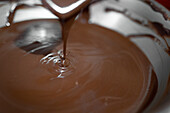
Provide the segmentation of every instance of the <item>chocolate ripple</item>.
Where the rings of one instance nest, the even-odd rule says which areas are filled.
[[[15,41],[26,28],[26,25],[32,25],[33,21],[23,22],[16,24],[14,24],[7,28],[2,28],[0,32],[2,34],[0,39],[1,41],[0,52],[4,54],[0,54],[0,81],[0,89],[1,93],[0,98],[0,111],[4,113],[14,112],[15,113],[21,113],[25,112],[30,113],[45,113],[49,112],[60,113],[85,113],[89,112],[100,113],[108,113],[115,112],[119,113],[124,112],[141,112],[145,107],[153,98],[157,89],[157,81],[155,73],[152,71],[152,67],[150,63],[143,53],[131,42],[123,36],[113,31],[95,25],[82,23],[83,16],[80,16],[79,18],[70,30],[67,47],[69,52],[67,57],[69,60],[72,71],[66,71],[62,73],[63,78],[57,80],[58,74],[53,72],[57,69],[56,65],[52,59],[49,64],[43,64],[39,61],[46,55],[40,54],[29,54],[23,49],[16,46]],[[59,50],[62,50],[62,44],[58,44],[50,53],[54,53]],[[43,20],[48,23],[55,22],[57,20]],[[10,36],[9,32],[14,34]],[[52,57],[56,56],[55,53]]]

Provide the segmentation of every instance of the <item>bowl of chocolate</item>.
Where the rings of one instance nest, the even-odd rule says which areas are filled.
[[[165,113],[170,112],[169,105],[170,94],[168,92],[170,88],[169,82],[170,70],[170,15],[169,10],[164,7],[157,2],[152,0],[41,0],[2,0],[0,3],[0,77],[0,113],[161,113]]]

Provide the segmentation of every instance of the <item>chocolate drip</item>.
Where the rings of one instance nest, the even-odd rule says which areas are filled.
[[[148,34],[139,34],[135,35],[137,34],[133,35],[134,34],[127,36],[130,38],[139,37],[143,36],[151,38],[155,40],[156,40],[157,43],[163,47],[168,54],[170,54],[170,49],[169,45],[166,40],[165,37],[165,36],[169,37],[170,35],[170,30],[164,27],[161,23],[155,22],[149,22],[151,21],[147,22],[147,23],[139,19],[137,19],[131,16],[126,9],[122,10],[120,10],[113,8],[106,8],[105,10],[106,12],[110,12],[111,11],[120,13],[124,15],[130,19],[131,20],[141,25],[145,25],[143,26],[148,27],[151,29],[155,30],[155,31],[159,36],[163,38],[168,48],[167,50],[164,46],[162,46],[161,41],[156,38],[152,35]]]
[[[143,0],[144,2],[150,6],[151,6],[152,9],[157,12],[161,13],[165,20],[170,20],[170,18],[166,12],[162,9],[156,5],[155,5],[153,1],[149,0]]]
[[[168,48],[169,49],[165,51],[169,52],[167,53],[170,54],[170,46],[167,41],[166,39],[167,38],[165,37],[170,38],[170,30],[166,28],[161,24],[156,22],[151,22],[153,29],[155,29],[157,34],[161,36],[164,40]]]
[[[141,20],[135,18],[130,15],[127,9],[122,10],[118,10],[113,8],[106,8],[105,11],[108,12],[112,11],[123,14],[124,15],[131,20],[141,25],[147,26],[149,25],[145,22]]]
[[[67,40],[69,33],[71,27],[73,23],[76,16],[76,15],[73,16],[67,19],[61,19],[62,28],[62,32],[63,44],[63,55],[62,59],[65,60],[66,58],[66,52],[67,44]]]
[[[155,22],[151,22],[151,23],[155,29],[156,29],[160,36],[170,36],[170,29],[165,28],[161,23]]]
[[[74,21],[74,20],[79,12],[80,12],[80,10],[87,6],[89,4],[90,0],[85,0],[81,2],[82,1],[72,0],[68,2],[69,1],[57,0],[52,0],[46,1],[48,0],[43,0],[43,3],[45,6],[46,7],[57,16],[58,16],[62,26],[62,30],[63,46],[63,56],[61,56],[61,58],[63,61],[63,63],[66,58],[66,48],[68,35],[71,27]]]
[[[158,38],[155,38],[155,36],[149,34],[135,34],[135,35],[128,35],[127,37],[129,38],[147,37],[150,38],[155,41],[158,44],[165,50],[165,52],[167,52],[170,55],[170,49],[169,49],[169,46],[167,45],[168,46],[168,49],[167,49],[163,46],[162,42]],[[166,41],[165,41],[166,42]],[[167,43],[166,44],[167,44]]]

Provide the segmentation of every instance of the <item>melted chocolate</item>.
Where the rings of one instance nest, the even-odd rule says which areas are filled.
[[[13,24],[9,27],[2,28],[0,31],[1,36],[0,39],[0,76],[0,92],[0,112],[7,113],[55,113],[103,113],[142,112],[152,100],[157,91],[157,79],[150,63],[143,53],[131,42],[123,36],[116,32],[94,25],[88,23],[88,16],[87,12],[82,13],[79,18],[74,22],[76,23],[72,25],[76,11],[71,18],[64,18],[66,17],[60,18],[63,31],[62,38],[64,37],[64,45],[67,41],[67,56],[66,69],[64,66],[64,72],[60,73],[59,69],[63,67],[58,59],[58,53],[63,49],[61,41],[57,42],[61,34],[57,34],[58,39],[54,40],[55,35],[46,40],[49,34],[55,34],[53,29],[59,30],[61,28],[53,26],[60,26],[57,20],[39,20],[40,24],[34,24],[38,21],[30,21]],[[42,31],[49,32],[45,36],[44,40],[32,40],[38,35],[41,39],[43,36],[37,34]],[[53,45],[42,49],[46,43]],[[50,27],[40,26],[44,23]],[[64,75],[64,79],[57,79],[62,78],[60,74]],[[31,42],[27,43],[27,39],[31,40]],[[37,51],[31,51],[36,49],[41,48]],[[63,6],[71,3],[60,5],[58,6]],[[66,50],[66,45],[64,47]]]
[[[91,1],[92,0],[68,0],[70,1],[64,0],[42,0],[43,3],[45,7],[46,7],[61,19],[65,19],[68,18],[77,13],[83,8],[87,6]]]
[[[66,56],[66,51],[67,39],[69,32],[70,29],[78,12],[87,5],[89,4],[90,0],[69,0],[71,1],[63,0],[43,0],[44,5],[52,12],[57,16],[58,16],[62,25],[62,37],[64,42],[63,45],[63,56],[61,56],[62,62],[65,62]]]
[[[28,54],[13,44],[18,38],[27,28],[27,26],[34,25],[34,21],[18,23],[19,24],[14,24],[10,27],[1,30],[1,45],[0,51],[3,55],[0,56],[0,69],[1,78],[0,87],[1,93],[0,100],[1,104],[0,108],[1,112],[6,113],[12,112],[15,113],[21,113],[25,112],[30,113],[44,113],[48,112],[61,113],[67,113],[94,112],[98,113],[127,112],[138,112],[142,110],[149,100],[151,101],[153,96],[155,93],[154,89],[157,89],[157,82],[155,74],[152,70],[150,63],[140,50],[127,39],[126,39],[121,35],[115,32],[93,25],[81,23],[84,15],[72,26],[70,33],[67,47],[71,54],[67,56],[70,61],[70,66],[73,66],[73,70],[63,73],[64,79],[54,79],[57,77],[53,70],[58,68],[54,66],[52,61],[48,64],[42,64],[39,62],[43,55]],[[53,51],[60,50],[62,49],[62,45],[58,45]],[[55,20],[44,20],[44,22],[50,22],[48,23],[58,22]]]

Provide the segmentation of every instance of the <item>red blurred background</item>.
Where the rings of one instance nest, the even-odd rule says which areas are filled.
[[[155,0],[164,6],[169,10],[170,10],[170,0]]]

